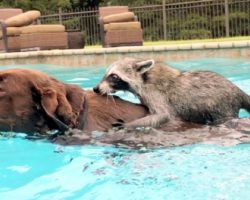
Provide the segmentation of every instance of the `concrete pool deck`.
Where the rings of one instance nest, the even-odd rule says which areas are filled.
[[[250,59],[250,40],[242,40],[240,41],[207,42],[188,44],[175,44],[152,46],[119,47],[113,48],[104,48],[82,49],[53,50],[6,53],[0,53],[0,65],[2,66],[6,65],[35,64],[48,64],[68,66],[90,66],[107,65],[122,57],[129,56],[144,58],[153,58],[159,61],[169,61],[188,60],[192,59],[212,57],[235,58],[245,58]]]

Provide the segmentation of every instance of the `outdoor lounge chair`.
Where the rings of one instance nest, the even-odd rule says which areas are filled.
[[[14,50],[20,49],[20,40],[19,36],[21,31],[15,28],[7,28],[7,23],[6,25],[5,20],[12,17],[22,13],[23,12],[22,9],[0,9],[0,26],[1,30],[0,35],[0,51],[5,50],[3,51],[8,51],[8,49],[12,50],[16,51]]]
[[[0,20],[1,18],[0,24],[1,28],[0,51],[6,51],[4,52],[15,51],[23,51],[37,49],[35,50],[46,49],[64,49],[68,47],[68,41],[67,34],[63,25],[34,25],[34,23],[40,16],[40,11],[30,11],[23,13],[21,9],[0,9]]]
[[[99,21],[101,34],[102,46],[105,47],[128,46],[139,46],[143,44],[143,32],[141,26],[141,24],[136,17],[133,12],[129,12],[128,7],[129,6],[111,6],[107,7],[100,7],[99,10]]]

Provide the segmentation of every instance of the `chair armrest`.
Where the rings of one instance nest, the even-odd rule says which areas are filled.
[[[2,40],[5,53],[6,52],[8,52],[8,41],[7,30],[7,26],[5,22],[1,20],[0,21],[0,25],[2,33]]]

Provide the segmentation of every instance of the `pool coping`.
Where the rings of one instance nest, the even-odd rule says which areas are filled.
[[[250,47],[250,40],[244,40],[242,41],[235,41],[213,42],[208,42],[188,44],[171,44],[167,45],[149,46],[139,46],[119,47],[107,48],[79,49],[75,49],[57,50],[59,49],[51,50],[32,51],[24,52],[1,53],[0,54],[0,59],[19,58],[23,58],[41,56],[47,56],[70,55],[76,55],[87,54],[85,55],[94,54],[101,54],[124,53],[142,52],[161,51],[167,51],[190,50],[214,49],[237,48]]]
[[[26,64],[47,64],[68,66],[72,67],[77,66],[101,66],[110,64],[116,60],[126,56],[132,57],[151,58],[161,61],[172,60],[187,60],[199,58],[210,57],[246,58],[250,60],[250,40],[242,40],[240,41],[207,42],[184,44],[174,44],[151,46],[130,46],[122,47],[104,48],[82,49],[49,50],[33,51],[22,52],[0,53],[0,66]]]

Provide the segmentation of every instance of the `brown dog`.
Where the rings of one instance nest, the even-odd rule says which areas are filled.
[[[114,96],[107,96],[105,97],[94,93],[94,92],[90,91],[86,91],[85,93],[88,107],[87,117],[85,123],[84,130],[88,131],[97,130],[106,131],[112,127],[112,124],[116,123],[118,121],[125,121],[129,122],[139,118],[142,116],[146,116],[148,113],[144,106],[138,104],[134,104],[127,101],[123,100],[118,97]]]
[[[147,111],[143,106],[134,104],[123,100],[117,97],[103,97],[95,94],[91,91],[86,91],[75,85],[65,84],[39,71],[23,69],[11,69],[0,71],[0,131],[10,131],[30,133],[38,132],[43,133],[53,129],[58,129],[63,132],[69,128],[75,128],[87,131],[100,130],[105,131],[112,127],[112,124],[120,120],[127,122],[140,118],[146,115]]]

